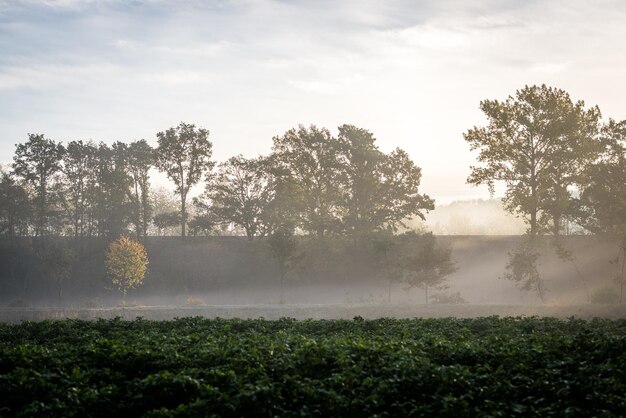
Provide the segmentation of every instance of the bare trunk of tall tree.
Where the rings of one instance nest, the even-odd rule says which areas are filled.
[[[621,304],[624,296],[624,267],[626,264],[626,248],[625,246],[622,252],[622,277],[620,277],[619,301]]]
[[[283,268],[281,268],[280,279],[280,303],[281,305],[284,304],[284,283],[285,273]]]
[[[535,209],[536,210],[531,210],[530,215],[530,235],[531,237],[535,237],[538,233],[537,228],[537,210]]]
[[[553,233],[555,237],[559,237],[560,236],[561,228],[561,217],[560,215],[556,215],[553,219]]]

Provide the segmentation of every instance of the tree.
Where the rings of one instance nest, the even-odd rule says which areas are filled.
[[[168,212],[160,213],[154,216],[153,221],[154,224],[158,230],[159,235],[164,235],[165,231],[173,228],[181,224],[180,213],[176,211],[177,212]]]
[[[65,281],[70,277],[72,270],[74,259],[74,253],[62,243],[52,241],[51,245],[47,245],[38,256],[40,264],[43,274],[51,279],[55,285],[58,295],[58,302],[60,306],[63,296],[63,289]]]
[[[409,288],[418,287],[424,289],[425,295],[425,303],[429,303],[428,292],[429,288],[441,289],[445,287],[445,280],[447,276],[455,272],[457,269],[451,258],[451,249],[437,245],[436,238],[432,233],[420,234],[413,232],[408,232],[399,237],[400,244],[405,255],[400,261],[400,267],[404,272],[402,281],[408,284]]]
[[[148,262],[148,258],[144,247],[142,244],[127,237],[122,237],[112,242],[107,249],[105,262],[107,270],[113,284],[122,292],[124,302],[125,302],[127,291],[132,288],[135,288],[143,284],[144,277],[147,270]]]
[[[180,125],[158,133],[157,164],[159,169],[165,172],[170,179],[175,183],[176,193],[180,196],[181,232],[183,238],[186,234],[187,212],[187,196],[190,188],[198,182],[204,174],[210,171],[214,164],[210,159],[212,154],[212,144],[208,139],[209,132],[202,128],[196,129],[195,125],[182,123]]]
[[[340,224],[340,217],[338,213],[340,193],[338,177],[340,166],[337,154],[339,145],[326,128],[319,129],[313,125],[308,128],[301,125],[296,129],[291,129],[282,136],[273,137],[273,143],[271,160],[273,164],[273,171],[277,178],[277,201],[290,212],[296,213],[297,226],[319,238],[323,237],[328,231],[336,231]]]
[[[272,225],[268,212],[275,195],[272,176],[268,167],[267,160],[262,158],[247,159],[239,154],[220,165],[217,174],[212,176],[202,200],[197,200],[196,204],[213,213],[219,222],[227,224],[233,223],[243,228],[249,241],[258,236],[262,237],[272,231]]]
[[[9,247],[3,256],[7,262],[9,269],[11,281],[15,283],[15,277],[16,267],[20,252],[16,247],[16,237],[19,235],[27,235],[28,231],[28,221],[30,216],[31,208],[29,197],[26,189],[19,184],[11,174],[0,170],[0,233],[8,238],[9,243]]]
[[[25,234],[28,224],[27,223],[30,211],[30,205],[28,193],[15,179],[10,173],[0,172],[0,233],[8,235],[11,250],[14,248],[15,238],[19,231]]]
[[[99,144],[96,156],[96,184],[94,194],[94,209],[99,236],[114,239],[127,232],[128,221],[132,218],[132,207],[129,197],[132,180],[126,169],[127,157],[125,144],[118,142],[111,147],[103,143]]]
[[[298,246],[292,230],[288,228],[281,227],[273,232],[269,237],[268,242],[271,251],[279,267],[280,287],[280,304],[284,304],[284,282],[288,272],[294,268]]]
[[[421,169],[415,165],[406,152],[398,148],[386,156],[380,169],[381,175],[380,200],[374,218],[374,225],[378,225],[378,229],[384,226],[396,232],[399,226],[406,227],[405,221],[409,218],[416,216],[425,221],[425,217],[421,211],[434,209],[434,201],[427,195],[422,195],[418,193],[421,177]]]
[[[27,143],[17,144],[13,164],[13,172],[33,188],[35,192],[34,206],[35,212],[35,235],[39,237],[43,236],[47,228],[52,209],[51,200],[49,193],[54,175],[61,171],[61,161],[65,150],[62,145],[46,138],[41,134],[29,134]]]
[[[152,215],[152,208],[149,195],[150,190],[149,177],[149,171],[155,163],[155,156],[153,148],[143,139],[129,144],[127,148],[127,167],[132,179],[133,184],[131,198],[133,206],[133,221],[138,239],[142,237],[145,242],[147,235],[148,226]]]
[[[538,271],[537,264],[541,254],[535,250],[534,241],[530,241],[523,244],[512,253],[509,253],[509,261],[506,267],[507,273],[504,274],[504,279],[514,281],[521,290],[532,291],[536,293],[542,303],[545,302],[545,295],[546,291],[544,283]]]
[[[355,245],[363,236],[386,229],[397,231],[398,226],[404,226],[405,221],[415,216],[424,219],[422,211],[434,209],[434,202],[428,196],[417,193],[421,178],[421,170],[414,164],[403,150],[397,149],[387,155],[381,152],[375,144],[376,139],[369,131],[350,125],[339,126],[338,144],[338,154],[341,165],[340,170],[341,200],[344,228],[352,237]]]
[[[620,254],[621,262],[621,270],[618,276],[618,281],[620,285],[620,304],[623,300],[624,274],[626,262],[626,121],[617,122],[611,119],[601,130],[601,141],[603,149],[598,159],[587,166],[579,186],[581,190],[578,202],[578,215],[577,222],[592,233],[607,235],[619,243]]]
[[[68,143],[63,159],[63,171],[67,184],[66,189],[69,195],[70,204],[68,208],[73,225],[74,236],[77,241],[80,241],[81,250],[83,246],[83,239],[87,222],[87,212],[90,202],[89,200],[93,192],[92,188],[95,182],[94,178],[96,169],[97,147],[92,141],[86,143],[81,140]]]
[[[393,283],[400,281],[402,277],[402,272],[398,260],[398,243],[396,237],[389,231],[382,231],[374,236],[372,240],[373,249],[378,259],[378,263],[382,268],[386,275],[388,287],[388,294],[387,303],[391,303],[391,292]]]
[[[600,115],[599,109],[595,106],[587,110],[583,101],[573,102],[565,91],[543,85],[526,87],[516,92],[515,97],[509,96],[506,101],[484,100],[479,106],[488,118],[488,126],[479,128],[475,126],[463,135],[472,150],[479,150],[478,160],[481,166],[472,166],[468,182],[475,185],[486,184],[493,195],[496,182],[504,182],[506,190],[503,202],[508,211],[522,215],[528,223],[530,236],[534,238],[551,221],[553,234],[559,235],[562,225],[562,220],[572,214],[570,186],[574,184],[586,162],[593,159],[597,145],[594,140]]]
[[[626,234],[626,172],[626,120],[619,122],[611,120],[603,128],[601,134],[601,141],[603,148],[597,160],[587,166],[580,182],[580,197],[578,201],[579,211],[577,221],[588,230],[594,233],[610,235],[620,237]]]

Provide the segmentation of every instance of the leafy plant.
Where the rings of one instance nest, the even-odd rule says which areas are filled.
[[[110,244],[106,254],[106,268],[113,284],[121,291],[125,302],[127,290],[140,286],[143,282],[146,271],[147,271],[148,259],[144,246],[142,244],[127,237],[121,237]]]

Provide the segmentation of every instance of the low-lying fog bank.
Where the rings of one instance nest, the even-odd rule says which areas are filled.
[[[147,247],[150,260],[148,273],[142,285],[129,291],[126,303],[137,306],[261,305],[278,305],[281,298],[279,273],[274,260],[265,242],[250,242],[240,237],[220,237],[189,239],[184,242],[174,237],[149,239]],[[303,263],[286,277],[283,289],[284,304],[311,305],[397,304],[411,306],[425,303],[425,291],[420,288],[406,289],[406,283],[389,283],[372,251],[354,251],[347,243],[331,241],[324,247],[314,246],[309,241],[303,250],[305,257]],[[428,289],[429,303],[468,303],[472,305],[541,305],[536,293],[519,289],[513,281],[503,279],[509,253],[517,247],[523,238],[518,236],[437,236],[437,242],[451,249],[451,257],[458,270],[445,277],[445,289]],[[564,245],[572,254],[572,260],[561,260],[547,241],[537,267],[545,286],[545,304],[555,306],[614,302],[619,295],[619,285],[615,280],[621,266],[612,261],[618,256],[615,243],[592,236],[570,236],[562,238]],[[59,289],[53,281],[37,276],[38,271],[25,262],[23,269],[14,271],[14,279],[4,276],[0,293],[0,307],[83,309],[117,307],[121,301],[121,294],[114,288],[106,274],[101,248],[95,246],[92,252],[87,252]],[[610,298],[593,298],[602,292],[609,292]]]

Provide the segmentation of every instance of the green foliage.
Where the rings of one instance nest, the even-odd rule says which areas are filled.
[[[174,182],[176,192],[180,197],[181,205],[180,209],[181,225],[181,236],[186,236],[187,212],[187,195],[191,187],[199,182],[202,177],[211,170],[214,164],[210,159],[212,154],[212,143],[208,140],[209,131],[203,128],[196,128],[194,124],[181,123],[176,127],[172,127],[165,131],[157,133],[158,145],[156,152],[158,168],[166,173],[168,177]]]
[[[601,134],[601,139],[603,150],[599,158],[587,167],[581,180],[581,194],[578,201],[579,211],[577,221],[588,230],[597,233],[612,235],[618,237],[626,237],[626,175],[626,120],[618,122],[611,119],[603,128]]]
[[[97,146],[92,142],[86,142],[80,141],[72,141],[67,144],[66,151],[63,157],[63,172],[65,176],[66,186],[66,190],[68,194],[68,203],[67,207],[72,224],[74,234],[76,238],[82,239],[86,234],[89,227],[88,223],[89,211],[93,209],[96,185],[99,181],[96,177],[97,170],[95,169],[97,165],[96,161],[99,156]]]
[[[434,209],[434,201],[427,196],[418,193],[421,177],[421,169],[415,166],[406,152],[398,148],[388,154],[382,153],[375,144],[376,139],[369,131],[350,125],[339,126],[338,144],[340,167],[341,208],[343,227],[356,243],[369,234],[387,229],[396,231],[400,225],[406,227],[405,222],[415,216],[424,219],[422,211]]]
[[[27,232],[28,221],[31,210],[28,193],[26,189],[16,181],[14,177],[9,174],[4,172],[0,172],[0,234],[8,237],[11,245],[14,245],[15,238],[19,233],[24,234]]]
[[[156,226],[159,231],[159,234],[162,234],[166,229],[174,227],[180,225],[181,219],[180,214],[177,210],[176,212],[167,212],[158,214],[154,216],[153,221],[154,225]]]
[[[65,151],[62,145],[52,140],[45,138],[43,134],[29,134],[27,142],[17,145],[13,161],[13,172],[17,177],[22,179],[34,189],[35,193],[34,205],[35,211],[35,231],[37,236],[41,236],[48,232],[50,218],[55,215],[54,202],[58,197],[51,193],[54,175],[61,171],[61,161]]]
[[[301,125],[296,129],[291,129],[281,136],[273,137],[272,157],[273,171],[277,178],[278,198],[280,205],[286,209],[286,213],[293,212],[296,216],[297,226],[319,237],[330,231],[336,231],[340,223],[340,214],[338,210],[340,202],[339,173],[341,167],[337,157],[338,151],[338,143],[326,128],[320,129],[313,125],[308,128]]]
[[[481,165],[473,167],[467,183],[476,185],[487,184],[493,194],[496,182],[502,182],[507,186],[503,201],[507,210],[520,214],[529,224],[529,234],[534,236],[549,226],[556,236],[560,233],[563,219],[574,216],[570,186],[576,184],[587,164],[594,159],[598,151],[597,135],[600,112],[596,106],[586,110],[583,100],[573,103],[567,91],[543,86],[526,86],[502,102],[497,100],[483,100],[480,106],[490,122],[486,127],[473,127],[463,136],[473,150],[479,150],[478,161]]]
[[[128,289],[137,287],[142,284],[147,269],[148,259],[143,245],[138,242],[126,237],[120,237],[119,239],[111,243],[108,248],[105,261],[107,270],[112,282],[123,294],[125,298]]]
[[[132,218],[134,223],[137,237],[146,240],[148,227],[152,214],[152,207],[150,197],[149,170],[156,164],[156,159],[155,150],[148,144],[146,140],[142,139],[131,143],[127,147],[126,151],[127,159],[127,166],[133,182],[133,190],[130,194],[133,207],[133,214]]]
[[[5,416],[90,417],[182,416],[259,417],[284,416],[324,417],[371,416],[455,417],[476,416],[621,416],[626,409],[625,380],[626,321],[489,317],[477,319],[443,319],[379,320],[297,321],[285,318],[277,321],[186,318],[167,322],[107,320],[90,321],[29,322],[18,325],[0,324],[0,402]]]
[[[205,212],[207,216],[212,215],[215,220],[227,225],[232,223],[243,228],[249,240],[258,236],[262,237],[272,232],[273,226],[269,212],[273,203],[275,193],[274,182],[267,159],[262,158],[248,159],[238,155],[219,165],[218,172],[212,176],[202,197],[194,201],[197,206]]]

